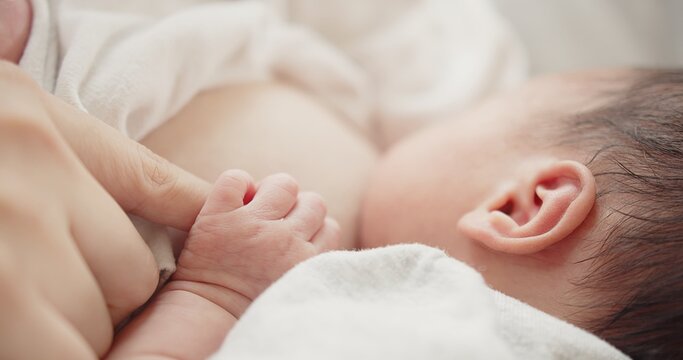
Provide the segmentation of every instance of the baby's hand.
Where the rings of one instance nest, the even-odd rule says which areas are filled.
[[[323,251],[338,248],[339,228],[333,220],[326,218],[326,208],[321,198],[314,193],[299,193],[297,183],[289,175],[275,175],[268,177],[256,188],[249,175],[242,171],[228,171],[220,176],[190,231],[186,244],[179,257],[177,270],[170,282],[154,297],[146,308],[119,334],[109,355],[111,359],[164,358],[200,359],[208,357],[222,343],[225,336],[252,301],[267,287],[296,264]]]
[[[238,318],[250,303],[267,287],[296,264],[324,251],[337,248],[339,240],[339,228],[335,221],[326,217],[326,207],[321,197],[314,193],[306,192],[299,193],[297,183],[289,175],[279,174],[265,178],[256,189],[249,174],[238,170],[230,170],[221,175],[195,222],[178,260],[178,268],[169,286],[192,291],[218,304]]]

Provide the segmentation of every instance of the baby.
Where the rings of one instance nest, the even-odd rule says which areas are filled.
[[[360,247],[375,247],[389,244],[418,242],[441,248],[480,271],[491,287],[595,333],[634,358],[675,358],[683,356],[679,343],[683,312],[682,261],[683,215],[683,71],[646,71],[624,70],[562,75],[535,80],[521,89],[489,101],[457,119],[419,133],[395,146],[382,160],[366,193],[361,220]],[[308,193],[297,194],[296,182],[284,175],[268,176],[257,188],[244,172],[230,171],[222,174],[192,229],[178,262],[178,272],[149,305],[118,337],[111,354],[113,358],[157,355],[175,358],[203,358],[211,353],[254,298],[293,265],[337,245],[338,227],[326,217],[321,199]]]

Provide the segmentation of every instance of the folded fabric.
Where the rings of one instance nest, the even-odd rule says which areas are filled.
[[[212,359],[503,359],[629,359],[625,355],[594,335],[509,297],[488,288],[478,272],[436,249],[417,244],[393,246],[356,252],[344,251],[326,253],[298,265],[263,293],[244,314]]]
[[[375,130],[377,138],[384,143],[391,142],[413,129],[470,104],[484,96],[522,81],[526,75],[526,60],[518,39],[488,1],[474,0],[351,1],[333,0],[323,2],[312,0],[236,1],[175,0],[133,1],[33,0],[35,15],[32,34],[20,65],[49,91],[136,139],[140,139],[172,116],[200,91],[225,84],[281,78],[305,90],[340,113],[346,120],[367,131]]]

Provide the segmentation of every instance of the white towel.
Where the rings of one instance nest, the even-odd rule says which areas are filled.
[[[54,86],[57,79],[57,74],[59,59],[57,20],[57,13],[58,1],[36,0],[32,0],[32,12],[33,16],[30,36],[19,63],[19,66],[25,71],[48,92],[54,92]]]
[[[416,244],[394,246],[357,252],[342,251],[323,254],[299,265],[286,274],[255,301],[233,329],[220,349],[211,359],[395,359],[597,359],[629,359],[625,355],[594,335],[488,288],[475,270],[434,248]]]

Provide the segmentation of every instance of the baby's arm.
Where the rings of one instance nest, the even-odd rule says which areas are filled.
[[[183,290],[176,290],[164,289],[156,296],[145,310],[128,325],[117,337],[108,358],[115,359],[161,359],[165,358],[178,359],[205,359],[215,351],[235,322],[238,319],[223,308],[198,294]]]
[[[296,264],[325,250],[336,248],[339,238],[339,229],[335,222],[325,217],[326,209],[320,197],[311,193],[298,193],[297,184],[288,175],[276,175],[266,178],[256,190],[250,177],[242,171],[228,171],[220,177],[191,230],[178,262],[178,270],[171,280],[151,302],[117,337],[109,358],[146,358],[203,359],[216,351],[229,331],[253,300],[269,285]]]

